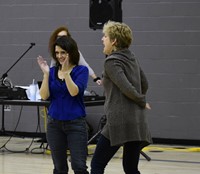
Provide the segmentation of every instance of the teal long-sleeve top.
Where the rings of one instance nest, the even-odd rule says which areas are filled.
[[[58,67],[55,66],[50,68],[49,83],[50,99],[49,97],[50,102],[49,111],[48,110],[48,115],[54,119],[63,121],[72,120],[76,119],[80,117],[85,117],[86,115],[85,107],[84,102],[84,92],[87,87],[89,73],[87,67],[80,65],[76,65],[78,66],[75,66],[70,74],[72,79],[78,87],[79,89],[79,94],[75,96],[71,96],[67,88],[65,81],[58,78]]]

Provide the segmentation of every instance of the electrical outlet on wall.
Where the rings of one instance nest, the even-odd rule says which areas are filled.
[[[11,111],[11,105],[4,105],[4,111]]]

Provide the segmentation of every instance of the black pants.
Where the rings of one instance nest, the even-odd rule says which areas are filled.
[[[93,158],[91,162],[91,174],[103,174],[106,166],[111,159],[113,157],[120,147],[121,146],[110,146],[110,141],[102,135],[101,136],[97,144],[95,152]],[[138,167],[140,152],[140,142],[128,142],[123,145],[123,168],[125,173],[128,174],[140,174],[139,170],[138,172]]]

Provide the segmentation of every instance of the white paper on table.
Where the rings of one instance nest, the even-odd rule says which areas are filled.
[[[30,87],[28,86],[16,86],[14,87],[19,87],[27,90],[26,91],[26,93],[29,100],[30,98]],[[37,85],[36,89],[37,87],[36,94],[36,101],[39,100],[41,100],[41,97],[39,93],[39,88],[37,84],[35,85]]]

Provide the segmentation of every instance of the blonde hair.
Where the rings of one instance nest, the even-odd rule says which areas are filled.
[[[117,50],[127,48],[131,45],[132,41],[132,31],[129,26],[124,23],[117,22],[113,21],[108,21],[108,22],[104,24],[103,31],[103,33],[109,36],[109,37],[112,41],[116,39],[116,43],[115,46]]]

